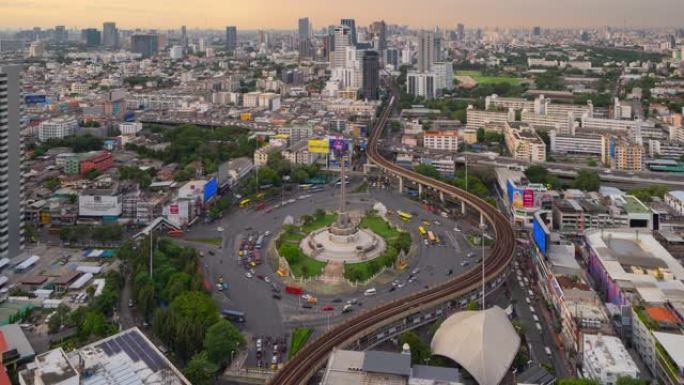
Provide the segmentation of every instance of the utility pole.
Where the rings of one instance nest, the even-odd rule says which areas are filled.
[[[486,287],[485,278],[485,257],[484,242],[485,228],[485,224],[481,222],[480,226],[481,230],[481,250],[482,282],[482,308],[483,312],[486,309],[485,306]]]

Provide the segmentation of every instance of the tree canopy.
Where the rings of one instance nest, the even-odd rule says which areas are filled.
[[[596,191],[600,188],[601,182],[598,173],[593,171],[583,170],[579,170],[574,183],[574,187],[586,191]]]

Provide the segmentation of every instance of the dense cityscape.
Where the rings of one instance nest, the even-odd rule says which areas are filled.
[[[288,22],[289,29],[225,27],[132,28],[102,14],[89,29],[50,24],[22,29],[0,21],[0,385],[249,384],[288,385],[500,385],[683,385],[684,377],[684,27],[623,25],[583,27],[466,25],[466,21],[426,28],[378,18],[370,23],[346,16],[329,25],[301,10],[302,17]]]

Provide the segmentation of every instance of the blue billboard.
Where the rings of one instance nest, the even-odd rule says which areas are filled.
[[[535,215],[533,221],[533,238],[535,243],[542,254],[547,258],[548,239],[548,235],[546,231],[546,227],[538,215]]]
[[[47,99],[46,95],[42,94],[27,94],[24,99],[26,105],[30,105],[45,104],[47,103]]]
[[[218,183],[216,178],[214,177],[213,177],[205,184],[204,189],[204,202],[208,201],[216,195],[218,190]]]
[[[329,147],[332,152],[345,152],[349,151],[349,140],[342,137],[330,137],[329,140]]]

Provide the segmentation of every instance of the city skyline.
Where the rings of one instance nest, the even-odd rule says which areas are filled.
[[[143,3],[126,0],[115,2],[76,0],[53,0],[49,2],[30,0],[0,0],[0,29],[61,26],[72,28],[100,27],[105,21],[114,21],[122,28],[178,28],[181,24],[193,29],[200,28],[220,29],[228,25],[237,25],[240,30],[267,28],[294,30],[300,17],[309,17],[316,29],[331,24],[339,24],[341,18],[355,18],[358,26],[366,26],[375,20],[384,19],[389,23],[427,28],[431,27],[454,28],[460,21],[469,26],[494,27],[519,27],[537,25],[552,27],[591,27],[608,25],[615,26],[661,27],[681,25],[680,16],[684,10],[684,2],[677,0],[656,0],[649,2],[638,0],[606,0],[599,2],[584,0],[568,0],[561,6],[554,2],[538,0],[521,0],[514,3],[500,0],[430,0],[423,2],[404,0],[377,0],[369,4],[361,0],[348,0],[345,4],[332,6],[329,0],[299,0],[294,8],[291,3],[272,0],[235,0],[229,4],[212,0],[197,0],[191,7],[179,0],[149,0]]]

